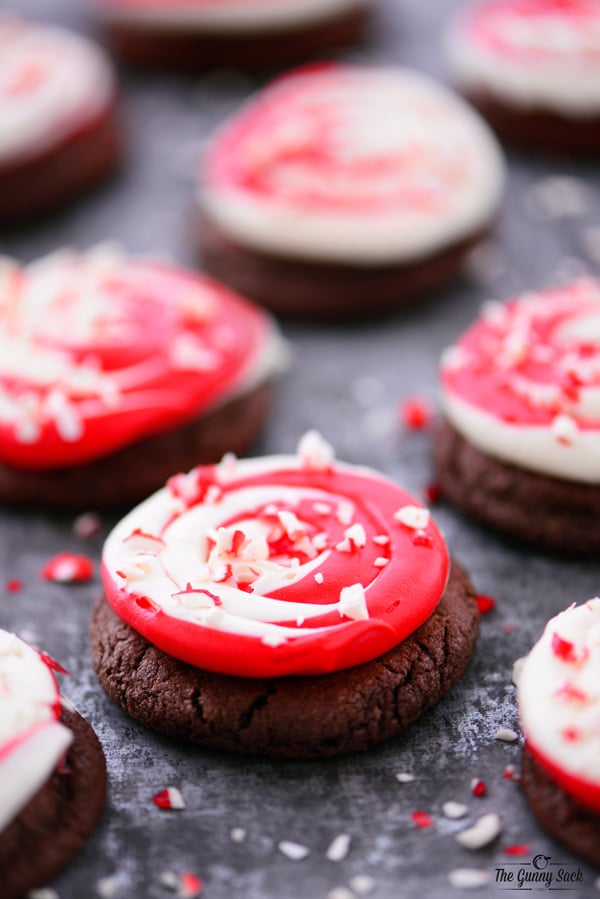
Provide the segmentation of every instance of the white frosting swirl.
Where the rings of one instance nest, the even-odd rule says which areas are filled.
[[[449,32],[447,47],[449,62],[458,81],[466,91],[486,91],[522,109],[537,108],[553,110],[575,118],[585,118],[600,113],[600,6],[593,0],[587,0],[567,5],[549,1],[537,14],[527,13],[528,2],[499,2],[492,0],[478,5],[460,15]],[[474,25],[479,14],[485,27],[484,33]],[[491,34],[498,40],[489,40]]]
[[[215,136],[203,168],[199,202],[209,217],[230,237],[250,247],[280,255],[361,266],[401,263],[422,259],[487,227],[499,204],[504,180],[504,166],[498,146],[484,122],[459,98],[426,76],[408,70],[330,66],[287,76],[260,93]]]
[[[13,634],[0,630],[0,794],[2,798],[0,805],[0,833],[14,819],[52,774],[72,741],[72,732],[56,720],[56,707],[59,697],[55,680],[50,670],[37,652]]]
[[[172,2],[137,2],[118,0],[96,0],[96,6],[100,15],[113,22],[159,30],[166,28],[184,31],[195,30],[206,32],[225,33],[273,31],[325,22],[334,17],[366,6],[372,0],[176,0]]]
[[[83,37],[54,26],[37,24],[0,16],[0,164],[37,153],[59,142],[91,120],[111,103],[115,89],[113,72],[108,60],[99,48]]]
[[[522,726],[525,736],[546,759],[567,774],[584,780],[600,787],[600,598],[595,598],[582,605],[571,607],[549,621],[542,636],[525,659],[518,673],[518,703]]]

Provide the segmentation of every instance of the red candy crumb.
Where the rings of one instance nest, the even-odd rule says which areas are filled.
[[[201,894],[203,887],[203,882],[195,875],[189,872],[184,872],[181,876],[181,884],[177,895],[183,899],[194,899]]]
[[[487,791],[487,787],[485,782],[476,778],[471,781],[471,791],[473,796],[480,798],[486,795]]]
[[[63,552],[52,558],[44,567],[41,573],[42,577],[48,580],[64,583],[83,582],[92,579],[94,573],[92,561],[87,556],[74,554],[67,552]]]
[[[503,774],[503,778],[510,780],[518,780],[519,778],[516,772],[514,765],[509,764],[505,768]]]
[[[173,787],[169,787],[160,791],[153,796],[153,801],[156,806],[162,809],[169,810],[181,810],[185,808],[185,804],[179,790]]]
[[[22,582],[18,579],[11,579],[5,582],[5,590],[8,592],[16,592],[20,591],[23,587]]]
[[[432,505],[438,502],[441,497],[442,493],[442,488],[440,484],[436,482],[433,482],[425,486],[425,497],[427,505]]]
[[[405,426],[413,430],[422,430],[428,426],[432,418],[432,410],[430,405],[427,401],[420,397],[414,396],[406,399],[401,406],[400,413],[401,420]]]
[[[487,595],[479,594],[476,598],[478,609],[481,614],[485,614],[491,611],[495,607],[496,601],[491,597]]]
[[[581,660],[575,644],[563,638],[555,631],[552,636],[552,641],[551,645],[553,653],[564,662],[569,663],[575,663]]]
[[[431,816],[427,812],[420,810],[412,812],[411,817],[416,827],[421,828],[427,828],[433,826],[434,822]]]
[[[515,844],[505,847],[504,854],[508,856],[524,856],[530,854],[530,848],[528,844]]]
[[[433,541],[430,535],[423,530],[416,530],[412,537],[412,541],[413,545],[425,547],[429,548],[433,546]]]

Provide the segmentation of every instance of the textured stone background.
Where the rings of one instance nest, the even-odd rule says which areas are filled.
[[[62,586],[41,581],[39,571],[52,554],[64,550],[89,552],[97,561],[111,518],[105,517],[102,532],[88,543],[72,536],[72,518],[43,512],[0,510],[0,623],[46,649],[70,670],[62,689],[95,727],[106,751],[110,775],[108,801],[100,827],[82,855],[53,885],[62,899],[95,897],[101,880],[110,877],[117,899],[159,899],[170,894],[160,881],[161,873],[191,871],[203,878],[205,899],[321,899],[359,874],[373,877],[372,899],[412,896],[444,897],[460,894],[448,885],[448,872],[459,866],[495,869],[512,861],[503,851],[509,844],[526,843],[525,864],[538,852],[583,870],[583,882],[571,895],[596,895],[595,873],[545,836],[530,815],[516,784],[502,777],[506,764],[518,764],[519,748],[493,739],[499,725],[517,727],[510,666],[536,640],[547,618],[573,601],[581,602],[600,591],[600,561],[564,561],[511,546],[459,519],[452,509],[440,505],[435,512],[454,554],[470,571],[478,590],[496,597],[496,610],[484,618],[473,662],[457,690],[404,736],[369,754],[323,763],[278,763],[226,757],[185,747],[147,732],[113,708],[97,684],[89,663],[86,632],[90,609],[100,585]],[[339,457],[380,468],[419,495],[431,478],[428,434],[404,432],[397,419],[398,403],[416,392],[434,400],[436,361],[441,350],[468,324],[483,299],[549,283],[600,263],[599,167],[577,167],[563,160],[533,160],[511,155],[509,190],[493,243],[477,256],[464,278],[409,314],[346,327],[283,326],[295,350],[295,366],[281,384],[270,421],[257,452],[291,451],[306,427],[318,427],[335,445]],[[36,228],[3,237],[0,249],[27,261],[67,243],[83,247],[107,239],[119,239],[130,251],[160,251],[188,264],[194,262],[191,222],[191,173],[206,137],[255,85],[241,75],[212,74],[189,82],[124,74],[122,112],[128,152],[120,175],[88,200]],[[458,0],[378,0],[370,42],[349,58],[411,64],[445,78],[438,41],[445,22]],[[460,848],[453,836],[465,824],[444,819],[440,808],[448,798],[468,803],[470,821],[488,810],[502,813],[504,832],[492,848],[475,853]],[[12,0],[13,9],[88,29],[82,5],[75,0]],[[152,804],[152,794],[169,785],[179,786],[188,806],[184,812],[162,812]],[[326,848],[339,832],[352,835],[347,859],[336,863],[325,859]],[[311,849],[305,861],[291,862],[276,847],[281,840],[293,840]],[[410,813],[425,809],[435,821],[427,830],[415,829]],[[476,800],[469,792],[473,776],[486,780],[488,796]],[[24,583],[21,592],[8,593],[3,584],[16,577]],[[414,783],[399,784],[396,772],[414,773]],[[230,833],[236,827],[246,830],[244,842],[233,842]],[[493,882],[481,894],[505,895]]]

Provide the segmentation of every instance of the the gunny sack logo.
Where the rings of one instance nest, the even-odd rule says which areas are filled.
[[[541,854],[537,854],[531,860],[504,864],[495,868],[494,882],[500,889],[520,891],[551,890],[575,890],[583,886],[584,876],[583,871],[575,864],[558,861],[553,861],[551,857]]]

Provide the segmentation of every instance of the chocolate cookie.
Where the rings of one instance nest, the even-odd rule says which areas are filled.
[[[427,77],[411,70],[328,64],[299,70],[282,77],[258,93],[215,134],[204,157],[199,176],[199,245],[205,269],[279,314],[334,319],[370,315],[400,307],[446,282],[455,274],[471,248],[492,225],[502,194],[504,171],[499,147],[481,119],[458,97]]]
[[[151,729],[210,748],[282,758],[311,758],[335,756],[368,749],[396,735],[436,704],[462,676],[470,658],[478,629],[478,615],[474,591],[464,571],[454,564],[449,584],[434,614],[412,635],[381,657],[351,669],[320,676],[254,679],[215,674],[181,662],[156,648],[115,615],[104,598],[98,601],[92,619],[91,640],[93,664],[100,682],[110,698],[132,717]]]
[[[449,60],[457,81],[466,96],[487,119],[500,136],[510,143],[544,152],[592,153],[600,150],[600,91],[599,87],[600,11],[595,0],[550,0],[541,4],[530,0],[483,0],[462,10],[450,29],[448,41]]]
[[[247,451],[266,417],[272,379],[287,365],[287,349],[273,321],[262,310],[205,277],[160,263],[128,259],[113,248],[101,247],[82,254],[63,250],[26,268],[7,261],[0,268],[0,501],[51,505],[72,508],[130,505],[164,484],[172,473],[202,463],[216,462],[226,453]]]
[[[147,726],[210,747],[281,757],[319,757],[363,750],[396,734],[441,698],[465,670],[476,637],[478,614],[471,585],[458,567],[448,579],[450,563],[444,540],[427,511],[395,483],[369,469],[335,462],[331,447],[311,431],[301,441],[297,455],[235,460],[179,476],[120,521],[105,542],[102,571],[106,597],[96,607],[91,632],[94,666],[103,687],[115,702]]]
[[[596,867],[600,866],[600,815],[585,807],[572,798],[566,791],[560,788],[547,772],[537,762],[526,746],[522,753],[521,774],[521,784],[528,801],[536,817],[548,833],[565,845],[575,854],[582,857]]]
[[[600,629],[600,598],[596,597],[580,605],[572,605],[549,621],[542,635],[517,670],[517,694],[520,720],[525,739],[522,761],[522,787],[534,813],[544,828],[573,851],[596,866],[600,865],[600,734],[598,730],[600,659],[598,644]]]
[[[434,457],[438,481],[444,495],[458,508],[471,518],[514,539],[548,550],[574,554],[592,554],[600,551],[600,522],[598,518],[600,503],[600,486],[577,483],[543,475],[509,464],[480,451],[446,422],[440,428],[435,438]]]
[[[0,16],[0,181],[0,226],[11,226],[51,211],[94,186],[115,168],[120,153],[116,109],[116,86],[111,66],[99,48],[81,37],[56,27],[31,23],[5,16]]]
[[[106,767],[102,749],[92,729],[84,719],[74,711],[64,709],[61,720],[63,724],[73,732],[74,740],[63,765],[38,792],[10,825],[0,833],[0,869],[2,873],[2,896],[6,899],[19,899],[29,891],[52,880],[84,845],[97,823],[103,807],[106,787]]]
[[[600,318],[600,281],[583,277],[571,284],[538,292],[530,291],[506,302],[485,304],[480,317],[443,355],[440,370],[442,406],[446,422],[436,436],[435,461],[441,489],[460,509],[475,519],[536,547],[574,554],[594,554],[600,549],[600,526],[597,513],[600,501],[600,418],[597,405],[600,394],[600,345],[593,327]]]
[[[367,0],[343,0],[308,2],[304,0],[289,0],[276,4],[259,2],[229,3],[218,0],[197,5],[169,2],[148,4],[145,10],[142,4],[130,5],[112,0],[97,0],[96,9],[115,53],[129,63],[137,66],[193,72],[224,66],[254,70],[295,63],[342,48],[357,42],[364,33],[367,19]]]

